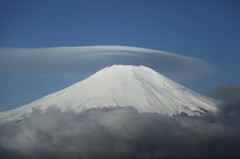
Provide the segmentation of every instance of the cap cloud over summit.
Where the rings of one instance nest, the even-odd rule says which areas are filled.
[[[177,78],[192,78],[202,76],[211,73],[215,68],[206,62],[199,59],[182,55],[156,50],[136,47],[124,46],[80,46],[78,47],[63,47],[41,48],[0,48],[0,73],[15,74],[40,74],[57,73],[79,74],[79,72],[93,72],[110,65],[117,64],[122,64],[145,65],[158,70],[162,73]]]

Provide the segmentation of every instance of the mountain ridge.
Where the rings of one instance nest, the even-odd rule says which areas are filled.
[[[75,113],[79,113],[83,111],[95,108],[122,107],[130,106],[137,110],[140,113],[144,112],[164,114],[172,116],[173,115],[184,113],[188,115],[200,115],[209,112],[213,113],[217,112],[217,101],[204,96],[189,89],[169,79],[149,68],[144,66],[122,65],[114,65],[102,69],[91,76],[66,88],[46,96],[40,99],[19,108],[0,113],[0,125],[8,122],[20,120],[30,116],[34,109],[38,110],[43,113],[50,108],[56,108],[62,111],[71,111]]]

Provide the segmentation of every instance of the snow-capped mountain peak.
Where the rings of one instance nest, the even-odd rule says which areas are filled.
[[[76,113],[94,108],[116,108],[130,106],[134,107],[139,112],[147,112],[171,115],[182,113],[189,115],[199,115],[208,112],[216,112],[217,110],[216,106],[217,102],[190,90],[178,84],[149,68],[144,66],[122,65],[113,65],[113,66],[102,69],[86,79],[64,89],[44,97],[38,100],[19,108],[12,110],[0,113],[0,125],[7,123],[7,122],[21,120],[32,115],[33,109],[38,110],[43,113],[48,109],[53,107],[63,111],[72,111]]]

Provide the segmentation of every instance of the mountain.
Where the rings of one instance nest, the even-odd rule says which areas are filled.
[[[30,117],[34,109],[43,113],[50,108],[56,108],[62,111],[72,111],[76,113],[95,108],[101,108],[110,109],[129,106],[133,107],[139,112],[147,112],[174,115],[182,113],[189,115],[198,115],[203,114],[206,112],[210,112],[215,113],[217,110],[216,106],[217,102],[213,100],[188,89],[183,86],[176,83],[151,69],[144,66],[120,65],[113,65],[113,66],[102,69],[86,79],[64,89],[44,97],[31,103],[16,109],[0,113],[0,125],[13,121],[19,121],[24,119]]]

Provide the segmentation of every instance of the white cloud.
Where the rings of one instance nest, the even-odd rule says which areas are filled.
[[[17,73],[28,73],[32,74],[43,73],[65,73],[78,74],[82,72],[96,71],[104,67],[115,64],[121,64],[144,65],[150,67],[163,74],[168,76],[175,77],[196,77],[208,74],[209,72],[213,71],[213,67],[209,64],[201,60],[194,58],[161,51],[149,49],[135,47],[119,46],[84,46],[80,47],[64,47],[42,48],[0,48],[0,73],[8,73],[12,74]]]

